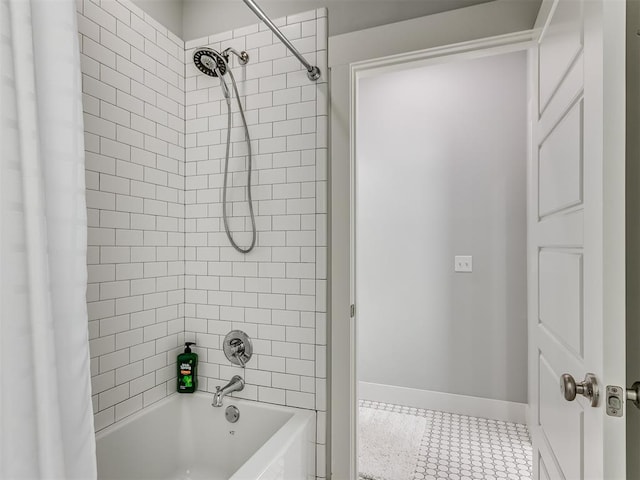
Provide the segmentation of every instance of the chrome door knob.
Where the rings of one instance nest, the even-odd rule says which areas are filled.
[[[578,393],[591,400],[591,406],[595,408],[598,404],[599,398],[599,392],[597,380],[594,374],[587,373],[583,382],[577,383],[576,382],[572,375],[566,373],[561,376],[560,387],[563,396],[566,401],[574,401]]]
[[[561,377],[561,382],[560,386],[562,394],[566,401],[571,401],[575,400],[577,392],[577,386],[574,378],[569,374],[563,374]]]
[[[638,408],[640,409],[640,381],[636,381],[631,388],[626,389],[626,399],[634,404]]]

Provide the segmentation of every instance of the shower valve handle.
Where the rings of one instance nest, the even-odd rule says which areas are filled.
[[[244,360],[242,358],[245,352],[245,346],[243,340],[236,338],[230,341],[231,349],[231,355],[237,359],[240,365],[244,368],[245,364]]]
[[[230,362],[244,368],[246,364],[250,359],[253,352],[253,348],[251,340],[243,331],[236,330],[229,333],[225,338],[223,344],[223,350],[225,355]]]
[[[231,351],[231,353],[235,356],[242,355],[245,351],[244,343],[241,339],[237,338],[235,338],[230,341]]]

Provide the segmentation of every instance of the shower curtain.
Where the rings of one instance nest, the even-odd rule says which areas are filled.
[[[87,228],[84,185],[84,155],[79,53],[74,0],[0,0],[0,306],[0,479],[90,479],[96,477],[95,450],[91,396],[86,303],[86,242]]]

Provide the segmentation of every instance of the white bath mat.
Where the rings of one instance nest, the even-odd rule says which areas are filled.
[[[423,417],[364,407],[359,407],[359,477],[364,480],[410,480],[415,470],[422,438],[424,434],[427,420]]]

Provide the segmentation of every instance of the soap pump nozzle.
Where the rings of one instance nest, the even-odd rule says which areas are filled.
[[[196,345],[196,343],[194,342],[185,342],[185,348],[184,353],[191,353],[191,349],[190,346],[192,345]]]

